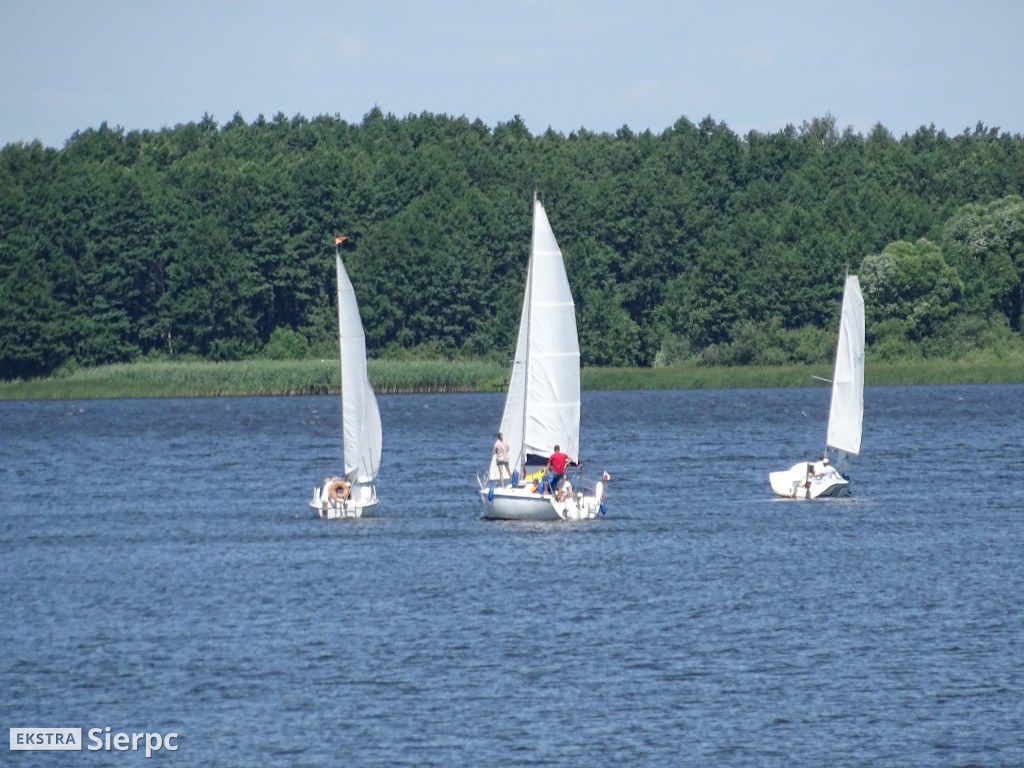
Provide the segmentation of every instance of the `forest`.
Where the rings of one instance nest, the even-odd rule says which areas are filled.
[[[879,123],[865,136],[840,127],[830,114],[774,133],[738,135],[709,116],[696,124],[683,117],[662,133],[529,132],[519,117],[490,128],[479,120],[428,113],[398,117],[374,109],[357,125],[332,116],[216,121],[210,116],[171,128],[127,132],[107,124],[77,132],[58,150],[36,142],[8,144],[0,152],[0,379],[27,379],[116,362],[174,359],[216,361],[337,356],[333,240],[346,235],[341,253],[357,293],[371,358],[510,361],[515,342],[528,256],[532,194],[538,190],[562,250],[575,300],[584,366],[763,365],[831,361],[844,273],[859,274],[865,297],[869,358],[892,361],[954,358],[979,349],[995,355],[1024,346],[1024,139],[981,124],[954,137],[928,126],[898,138]]]

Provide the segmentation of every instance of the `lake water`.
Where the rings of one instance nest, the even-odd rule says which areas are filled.
[[[827,388],[583,393],[583,457],[592,476],[610,472],[606,516],[585,523],[521,524],[482,521],[475,492],[504,404],[500,394],[382,396],[384,454],[375,517],[352,521],[318,521],[306,505],[315,481],[338,470],[340,407],[336,397],[0,402],[0,722],[6,727],[80,727],[179,735],[177,751],[157,751],[150,762],[178,766],[712,766],[1024,766],[1024,386],[868,387],[862,456],[854,461],[852,498],[815,502],[775,499],[766,475],[821,452],[828,406]],[[3,763],[36,766],[149,764],[142,752],[12,752]]]

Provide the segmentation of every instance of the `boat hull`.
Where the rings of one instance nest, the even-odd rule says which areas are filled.
[[[318,503],[311,501],[309,505],[320,519],[334,519],[357,518],[361,517],[364,510],[374,507],[378,504],[378,500],[374,500],[366,504],[360,504],[345,502],[334,502]]]
[[[808,462],[800,462],[788,470],[769,473],[772,490],[778,495],[786,498],[807,499],[834,498],[850,496],[850,481],[837,473],[829,477],[821,478],[808,477]]]
[[[545,521],[580,520],[592,519],[603,513],[600,488],[594,496],[578,494],[570,496],[562,501],[558,501],[551,495],[541,496],[524,487],[508,488],[485,487],[480,490],[479,494],[483,507],[483,519],[529,521]]]
[[[373,508],[379,503],[373,486],[356,484],[352,486],[350,496],[346,499],[339,498],[333,499],[319,499],[319,488],[314,488],[314,496],[309,505],[320,519],[335,519],[358,518],[363,515],[364,510]]]

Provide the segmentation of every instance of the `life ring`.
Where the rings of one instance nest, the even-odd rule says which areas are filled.
[[[341,500],[347,500],[350,494],[350,485],[341,479],[331,485],[329,491],[329,496],[332,501],[337,501],[340,495]],[[341,491],[339,495],[338,488],[341,487]]]

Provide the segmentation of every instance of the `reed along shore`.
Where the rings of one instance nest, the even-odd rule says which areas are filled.
[[[337,360],[250,360],[233,362],[163,361],[110,365],[78,370],[43,379],[0,382],[0,400],[172,397],[317,395],[339,393],[340,372]],[[831,373],[830,365],[702,367],[686,365],[654,368],[583,368],[580,381],[583,390],[705,389],[822,386]],[[505,391],[511,366],[488,361],[405,360],[401,361],[369,360],[368,376],[379,394]],[[981,358],[954,361],[938,360],[890,363],[866,361],[866,386],[1024,383],[1024,358]]]

